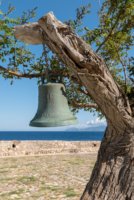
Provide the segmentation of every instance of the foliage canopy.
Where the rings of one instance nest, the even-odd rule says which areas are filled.
[[[84,41],[91,45],[95,44],[96,48],[96,52],[103,57],[113,76],[115,80],[122,88],[126,94],[129,93],[133,85],[134,79],[133,80],[134,70],[134,57],[129,57],[129,50],[134,46],[133,41],[134,37],[133,33],[134,21],[134,0],[119,0],[113,1],[109,0],[105,0],[97,13],[99,18],[99,23],[98,27],[91,30],[87,27],[82,27],[82,22],[86,14],[90,14],[91,2],[86,6],[82,6],[76,9],[76,20],[71,19],[64,22],[66,24],[72,27],[79,35],[83,32],[85,33],[81,36]],[[63,73],[67,73],[69,75],[73,75],[59,59],[51,52],[50,54],[50,49],[44,45],[44,51],[40,57],[38,58],[27,48],[27,44],[20,40],[17,41],[14,37],[13,29],[14,25],[20,25],[28,23],[29,19],[34,18],[37,7],[32,10],[28,10],[28,14],[24,11],[21,17],[17,17],[17,19],[8,18],[9,14],[16,9],[9,4],[7,13],[3,13],[0,10],[0,60],[8,64],[7,71],[3,70],[2,66],[0,66],[0,74],[4,79],[11,78],[11,85],[14,79],[21,79],[20,76],[14,75],[10,72],[15,72],[19,74],[23,74],[24,76],[32,74],[37,73],[47,72],[47,70],[52,71]],[[75,83],[71,80],[64,76],[64,82],[66,86],[66,90],[69,102],[72,103],[76,103],[80,102],[83,106],[86,103],[95,103],[94,99],[89,95],[91,94],[86,94],[84,86]],[[92,112],[95,114],[97,110],[98,118],[102,118],[104,116],[100,109],[101,108],[95,109],[91,107],[84,107],[84,110]],[[83,108],[82,106],[78,107],[71,107],[71,110],[74,114],[79,111],[79,109]],[[37,84],[41,83],[40,82],[40,77],[37,77]]]

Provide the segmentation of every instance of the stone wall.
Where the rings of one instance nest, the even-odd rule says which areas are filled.
[[[100,144],[100,141],[59,141],[53,140],[55,141],[20,141],[15,140],[11,141],[0,141],[0,156],[8,156],[27,155],[48,154],[63,153],[84,153],[97,152],[99,148]]]

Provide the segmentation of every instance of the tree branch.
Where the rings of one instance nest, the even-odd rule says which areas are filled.
[[[89,95],[89,92],[85,90],[79,89],[81,88],[76,88],[77,90],[86,95],[90,97],[92,97],[90,93]],[[97,104],[93,104],[91,105],[95,105]],[[98,107],[99,109],[99,106]]]
[[[88,95],[90,94],[86,91],[79,88],[76,89],[78,90],[84,94],[87,95]]]
[[[44,72],[36,74],[21,74],[15,71],[12,71],[5,68],[1,66],[0,65],[0,70],[5,72],[6,73],[10,74],[14,76],[16,76],[22,78],[22,77],[25,78],[31,78],[29,79],[33,78],[37,78],[40,77],[46,73],[47,72]]]
[[[119,20],[120,16],[121,13],[122,15],[122,10],[120,10],[117,18],[114,25],[113,26],[110,31],[108,35],[105,39],[100,45],[96,51],[97,53],[99,51],[102,46],[103,46],[110,36],[111,36],[112,32],[117,24]],[[128,0],[126,0],[125,4],[127,1]]]
[[[63,77],[65,77],[69,79],[69,80],[75,82],[73,83],[78,84],[82,85],[82,83],[79,79],[74,76],[69,74],[66,72],[56,72],[63,75]],[[55,71],[52,72],[55,73]]]
[[[41,27],[38,22],[34,22],[36,23],[32,23],[24,25],[18,26],[14,26],[14,31],[15,37],[16,39],[20,39],[24,41],[29,44],[35,45],[40,44],[42,44],[42,38],[40,33],[41,29]],[[32,35],[32,40],[31,38]]]
[[[89,103],[77,103],[79,102],[72,103],[68,102],[69,106],[77,108],[84,108],[89,107],[97,109],[99,108],[99,106],[95,104]]]
[[[126,70],[122,60],[116,47],[116,43],[115,45],[114,40],[113,42],[114,46],[117,53],[119,59],[122,65],[124,73],[125,79],[125,94],[127,91],[127,79]]]
[[[90,97],[92,97],[91,94],[88,94],[90,93],[85,90],[79,89],[81,88],[76,88],[77,90],[86,95]]]
[[[14,76],[16,76],[22,78],[31,78],[29,79],[34,78],[36,78],[41,77],[41,76],[46,74],[46,72],[37,73],[33,74],[21,74],[15,71],[11,71],[1,66],[0,65],[0,70],[5,72],[6,73],[10,74]],[[56,72],[63,75],[62,76],[67,78],[74,82],[76,84],[82,84],[76,77],[65,72]],[[51,73],[55,73],[55,71],[54,70],[50,70],[47,72]]]
[[[112,65],[114,60],[112,60],[110,66],[109,70],[111,70]]]

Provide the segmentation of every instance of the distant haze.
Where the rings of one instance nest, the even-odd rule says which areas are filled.
[[[81,128],[71,127],[65,130],[66,131],[105,131],[106,127],[107,126],[102,125],[101,126],[89,127],[85,128]]]
[[[107,125],[106,120],[99,120],[98,118],[95,120],[87,121],[86,123],[80,124],[76,125],[78,124],[71,126],[70,126],[64,131],[105,131]]]

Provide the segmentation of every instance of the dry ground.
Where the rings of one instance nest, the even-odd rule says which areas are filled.
[[[49,200],[53,199],[62,200],[78,200],[82,194],[86,185],[90,178],[91,173],[95,163],[97,154],[69,154],[65,155],[48,155],[34,156],[12,157],[8,157],[0,158],[0,200],[22,199],[33,200]]]

